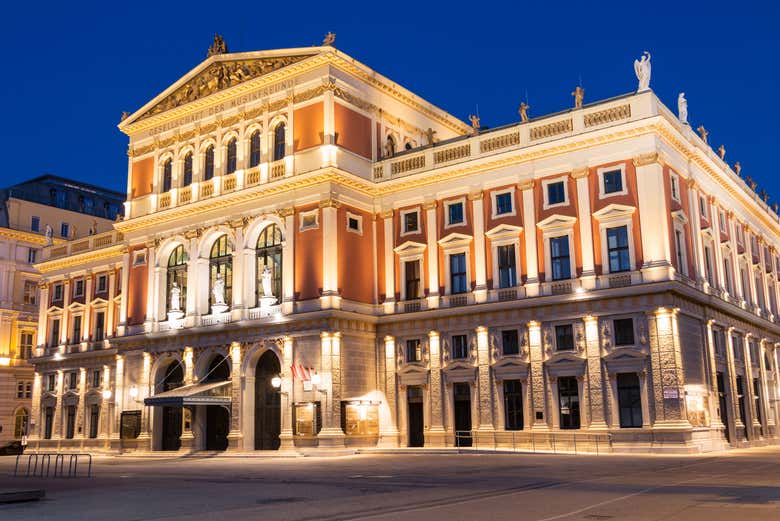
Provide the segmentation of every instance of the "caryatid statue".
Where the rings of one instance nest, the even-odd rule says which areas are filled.
[[[181,296],[181,290],[177,283],[174,281],[171,288],[170,295],[170,311],[181,311],[181,304],[180,300]]]
[[[638,92],[640,92],[649,89],[651,77],[651,56],[649,52],[645,50],[640,60],[634,60],[634,68],[638,81]]]
[[[263,297],[274,297],[272,289],[272,272],[268,266],[266,265],[263,270],[261,277],[261,281],[263,292]]]
[[[681,92],[678,96],[678,117],[681,123],[688,125],[688,114],[687,101],[685,97],[685,93]]]
[[[224,279],[221,273],[217,273],[213,284],[212,291],[213,305],[226,305],[224,291],[225,293],[225,284]]]

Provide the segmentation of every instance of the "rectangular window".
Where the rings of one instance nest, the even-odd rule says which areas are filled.
[[[355,217],[349,216],[347,220],[347,225],[349,230],[354,231],[360,232],[361,230],[360,221],[358,217]]]
[[[92,371],[92,386],[93,388],[97,388],[101,387],[102,379],[102,371],[98,369]]]
[[[32,358],[33,338],[33,332],[23,332],[20,334],[19,349],[18,354],[20,358],[24,359],[28,359]]]
[[[516,268],[515,249],[514,244],[497,246],[499,281],[499,288],[509,288],[517,286]]]
[[[31,382],[27,382],[25,385],[25,398],[31,398],[32,396],[32,384]]]
[[[37,302],[37,284],[33,281],[25,281],[23,291],[23,303],[26,305],[35,305]]]
[[[684,247],[684,242],[683,233],[680,229],[675,229],[675,246],[677,263],[677,267],[678,271],[684,275],[687,275],[687,268],[685,260]]]
[[[566,201],[565,192],[565,181],[559,181],[557,182],[547,184],[547,191],[548,205],[552,205],[564,203]]]
[[[725,340],[724,331],[720,329],[714,329],[713,332],[713,339],[715,352],[716,356],[723,358],[726,352],[725,345]]]
[[[464,210],[462,201],[455,203],[451,203],[447,205],[447,221],[448,225],[460,224],[464,222]]]
[[[573,327],[571,324],[555,325],[555,347],[556,351],[569,351],[574,350],[574,342]]]
[[[54,414],[54,407],[46,407],[44,414],[44,439],[51,439],[52,435]]]
[[[748,278],[746,269],[743,265],[740,269],[740,274],[742,286],[742,294],[743,298],[748,304],[752,304],[751,291],[750,291]]]
[[[744,348],[742,339],[740,335],[736,333],[733,333],[731,339],[732,337],[732,341],[733,355],[735,360],[740,361],[744,358],[742,352]]]
[[[512,200],[512,192],[506,192],[495,195],[495,199],[496,209],[495,211],[496,215],[502,215],[512,213],[513,209]]]
[[[411,233],[419,231],[418,212],[416,211],[413,211],[402,214],[403,225],[403,229],[404,233]]]
[[[707,202],[705,197],[704,196],[700,196],[700,213],[702,218],[706,220],[708,215],[707,210]]]
[[[48,375],[47,376],[47,391],[51,392],[55,392],[56,382],[56,374],[50,374]]]
[[[94,341],[102,341],[105,336],[105,312],[96,312],[95,317],[95,326]]]
[[[502,333],[502,351],[503,355],[519,355],[519,345],[518,330],[503,330]]]
[[[77,388],[77,373],[75,372],[69,372],[67,375],[67,389],[72,390],[78,389]]]
[[[452,344],[451,349],[452,359],[463,359],[468,358],[468,346],[467,335],[453,335],[451,340]]]
[[[80,297],[84,295],[84,281],[85,280],[81,279],[74,282],[74,289],[73,296],[76,297]]]
[[[731,262],[728,256],[724,256],[723,263],[725,286],[726,291],[730,294],[733,294],[732,289],[732,279],[731,266]]]
[[[421,279],[420,270],[420,263],[419,259],[414,261],[407,261],[404,263],[405,271],[405,298],[410,300],[420,298],[420,283]]]
[[[761,397],[761,392],[760,379],[756,377],[753,381],[753,391],[754,407],[757,416],[756,420],[761,424],[760,428],[763,435],[763,425]]]
[[[550,239],[550,247],[552,278],[554,280],[562,280],[571,278],[571,269],[569,251],[569,241],[568,236],[563,236]]]
[[[714,286],[712,267],[711,254],[711,250],[708,244],[704,249],[706,279],[710,286]]]
[[[512,431],[523,429],[523,419],[522,386],[520,380],[504,380],[503,383],[505,414],[505,430]]]
[[[726,223],[725,214],[723,210],[719,210],[719,215],[718,213],[719,221],[720,233],[724,234],[727,233],[726,228]]]
[[[93,439],[97,438],[98,434],[99,420],[99,407],[96,403],[90,406],[90,426],[89,437]]]
[[[18,399],[22,399],[24,396],[24,382],[18,382],[17,385],[17,391],[16,395]]]
[[[618,400],[620,424],[620,428],[638,428],[642,427],[642,418],[641,395],[639,379],[637,373],[622,373],[617,375]]]
[[[736,389],[738,401],[738,408],[739,418],[745,426],[745,417],[744,388],[743,377],[739,374],[736,378]]]
[[[35,232],[39,232],[40,230],[40,218],[37,216],[32,216],[31,219],[31,231]]]
[[[379,408],[378,404],[359,400],[341,402],[342,418],[342,429],[346,435],[369,436],[379,436]]]
[[[467,282],[466,261],[466,257],[465,253],[460,253],[458,254],[453,254],[449,256],[450,266],[450,272],[451,294],[467,293]]]
[[[74,406],[67,406],[66,411],[66,439],[73,439],[75,434],[75,429],[76,407]]]
[[[609,269],[610,273],[630,271],[630,261],[629,246],[627,230],[627,226],[621,226],[607,229],[607,242],[609,265]]]
[[[614,336],[615,345],[618,346],[632,345],[635,343],[633,323],[633,319],[629,318],[617,319],[613,320]]]
[[[622,174],[621,170],[616,170],[603,173],[604,193],[609,194],[623,191]]]
[[[578,382],[576,377],[563,377],[558,379],[558,391],[560,419],[560,429],[580,429],[580,423],[579,396]]]
[[[420,339],[412,339],[406,341],[406,362],[422,362],[422,345]]]
[[[63,300],[63,285],[61,284],[55,284],[53,287],[53,297],[52,297],[54,302],[59,302]]]
[[[73,316],[73,323],[72,334],[71,338],[70,343],[77,343],[81,341],[82,331],[82,319],[81,315]]]
[[[29,248],[28,251],[28,255],[27,260],[28,264],[33,264],[36,262],[37,258],[37,250],[33,248]]]
[[[761,309],[765,309],[764,296],[763,286],[760,274],[757,273],[755,276],[755,284],[757,299],[756,305]]]
[[[99,293],[103,293],[107,291],[107,285],[108,277],[105,275],[100,275],[97,279],[97,292]]]
[[[680,202],[679,182],[679,178],[675,175],[671,175],[670,180],[671,196],[675,201]]]
[[[69,238],[70,232],[70,228],[68,223],[67,222],[63,222],[62,221],[61,226],[60,236],[64,238]]]
[[[51,328],[50,345],[55,346],[59,345],[60,335],[60,319],[53,319],[51,323]]]

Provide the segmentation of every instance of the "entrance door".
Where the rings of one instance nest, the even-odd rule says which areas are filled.
[[[454,419],[456,435],[456,445],[460,447],[472,447],[471,427],[472,429],[470,387],[468,383],[457,383],[453,385],[454,403]]]
[[[721,421],[726,427],[724,432],[727,442],[731,442],[730,438],[728,412],[726,392],[724,377],[724,372],[717,372],[717,384],[719,403],[719,413]]]
[[[423,404],[423,397],[422,388],[418,386],[408,386],[407,392],[408,428],[408,446],[413,447],[420,447],[424,446],[424,427]]]
[[[227,449],[228,443],[227,439],[229,422],[229,413],[225,407],[211,405],[206,407],[206,450],[217,451],[223,451]]]
[[[578,388],[578,383],[576,377],[563,377],[558,379],[560,418],[560,429],[580,429],[580,424],[579,395]]]
[[[260,358],[257,364],[255,374],[255,450],[276,450],[280,447],[281,413],[281,396],[278,390],[273,387],[272,378],[279,376],[281,370],[278,358],[272,351],[266,351]]]
[[[181,442],[180,438],[182,433],[182,409],[175,407],[162,407],[162,450],[167,451],[174,451],[179,450],[181,446]]]

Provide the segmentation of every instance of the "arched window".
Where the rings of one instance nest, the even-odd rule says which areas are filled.
[[[237,140],[234,136],[228,143],[226,153],[227,153],[226,162],[226,173],[231,174],[235,172],[237,168]]]
[[[261,134],[259,130],[256,130],[251,134],[250,141],[249,167],[253,167],[260,164],[260,155],[261,151],[260,144]]]
[[[193,156],[192,152],[188,152],[184,158],[183,173],[183,179],[182,186],[190,186],[192,182],[193,170]]]
[[[225,381],[230,379],[230,366],[228,357],[220,355],[217,355],[211,360],[206,373],[201,380],[203,383]]]
[[[172,185],[172,159],[168,159],[164,162],[163,167],[162,192],[170,192]]]
[[[213,178],[214,174],[214,146],[210,145],[206,150],[205,154],[204,169],[204,180],[209,180]]]
[[[224,281],[224,295],[225,303],[230,305],[232,298],[232,250],[229,244],[227,235],[223,235],[216,240],[211,249],[209,263],[210,280],[209,293],[209,304],[212,305],[214,299],[212,289],[219,273]]]
[[[28,433],[29,418],[29,414],[28,410],[24,408],[20,408],[15,414],[14,431],[14,439],[20,439]]]
[[[167,311],[186,311],[187,265],[188,257],[184,250],[183,245],[179,245],[172,252],[168,260],[166,289]],[[175,282],[179,290],[178,299],[178,305],[174,305],[172,297],[172,290]]]
[[[274,131],[274,146],[273,161],[277,161],[283,159],[285,156],[285,140],[286,128],[284,123],[279,123],[276,127]]]
[[[259,306],[260,297],[265,297],[262,282],[262,276],[266,265],[271,272],[271,285],[273,296],[281,301],[282,297],[281,293],[282,285],[282,235],[278,225],[272,224],[263,229],[258,239],[256,247],[257,264],[256,293],[257,301]]]

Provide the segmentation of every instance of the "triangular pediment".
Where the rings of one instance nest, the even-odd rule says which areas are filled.
[[[516,237],[523,231],[523,227],[507,224],[500,224],[484,233],[488,238],[492,240],[511,237]]]
[[[426,248],[425,244],[413,241],[407,241],[393,249],[395,253],[401,255],[407,255],[422,254]]]
[[[84,308],[86,306],[82,303],[78,302],[72,302],[68,307],[69,310],[80,310]]]
[[[545,230],[545,229],[566,228],[573,227],[577,220],[576,217],[569,216],[558,214],[554,214],[536,224],[538,228]]]
[[[310,57],[319,52],[319,48],[313,48],[310,52],[303,49],[290,49],[289,55],[279,51],[223,54],[210,57],[195,68],[136,112],[124,120],[122,125],[126,125],[187,104],[221,91],[235,87],[245,82],[268,74]]]
[[[624,205],[613,203],[593,213],[593,216],[600,221],[607,221],[613,219],[624,218],[633,214],[636,210],[636,208],[632,206]]]
[[[442,238],[437,243],[444,248],[461,246],[469,244],[473,239],[471,236],[459,233],[451,233],[446,236]]]
[[[672,216],[674,220],[684,225],[688,224],[688,220],[687,216],[684,211],[680,210],[677,210],[672,212]]]

